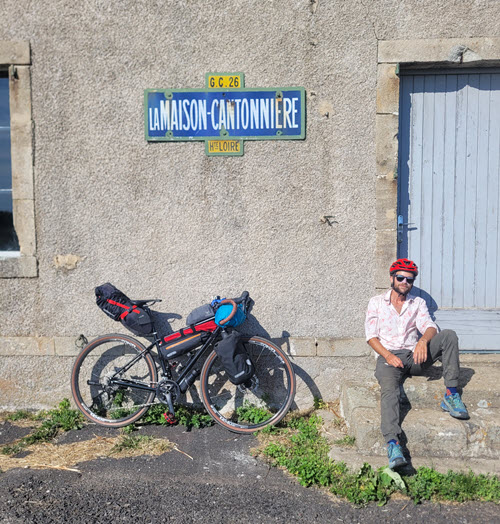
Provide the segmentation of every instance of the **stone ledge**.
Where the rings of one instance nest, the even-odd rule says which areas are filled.
[[[364,357],[371,354],[363,338],[346,338],[324,337],[291,337],[283,340],[281,344],[286,350],[288,345],[290,355],[297,357]]]
[[[22,356],[51,356],[55,355],[54,340],[48,337],[0,337],[0,356],[7,356],[11,357]]]
[[[297,387],[294,408],[305,409],[313,407],[314,397],[320,398],[326,402],[339,400],[341,392],[341,386],[346,377],[358,384],[362,383],[369,369],[374,370],[374,359],[370,357],[296,357],[292,356],[291,360],[294,366],[297,380]]]

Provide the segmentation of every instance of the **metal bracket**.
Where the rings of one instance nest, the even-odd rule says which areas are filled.
[[[88,341],[86,337],[82,334],[80,334],[78,338],[75,341],[75,345],[77,349],[81,350],[85,346],[88,344]]]
[[[329,215],[326,215],[319,219],[321,221],[319,222],[329,224],[327,225],[331,226],[335,223],[339,224],[338,223],[338,221],[334,220],[337,217]]]

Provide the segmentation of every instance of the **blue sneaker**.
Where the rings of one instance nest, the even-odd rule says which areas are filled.
[[[445,395],[443,400],[441,403],[441,408],[445,411],[449,412],[452,417],[459,419],[468,419],[469,415],[467,410],[465,406],[460,397],[459,392],[451,395]]]
[[[388,446],[387,451],[389,462],[389,468],[392,470],[407,465],[407,461],[404,457],[401,447],[398,443],[390,443]]]

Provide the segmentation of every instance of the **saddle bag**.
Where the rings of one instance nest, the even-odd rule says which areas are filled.
[[[134,334],[140,336],[145,336],[151,334],[153,330],[153,325],[149,313],[142,308],[137,307],[126,295],[110,283],[107,283],[95,288],[96,303],[100,309],[115,321],[119,321]]]
[[[192,328],[185,328],[164,337],[160,345],[160,350],[163,357],[169,359],[177,357],[190,351],[202,344],[208,339],[210,333],[206,331],[196,331]]]
[[[236,385],[242,384],[251,378],[255,372],[254,366],[240,340],[241,336],[236,330],[230,333],[224,332],[222,340],[215,345],[215,350],[223,368],[226,372],[230,381]]]

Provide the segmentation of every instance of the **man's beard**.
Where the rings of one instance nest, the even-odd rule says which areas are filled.
[[[395,281],[395,279],[394,279],[391,285],[392,289],[401,297],[406,297],[409,292],[410,292],[411,288],[411,286],[407,286],[407,289],[404,291],[402,291],[396,288]]]

